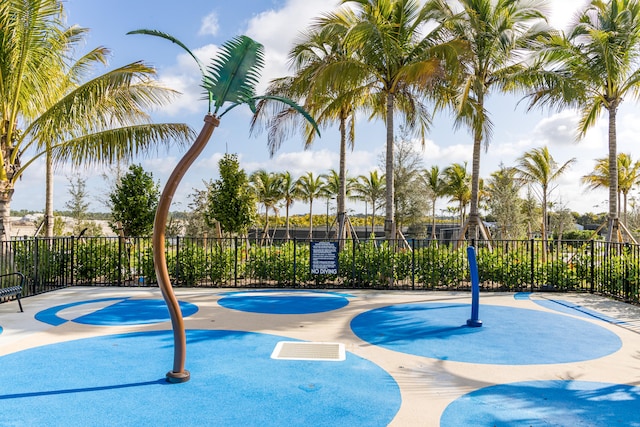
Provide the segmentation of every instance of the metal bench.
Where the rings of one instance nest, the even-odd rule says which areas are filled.
[[[20,280],[20,284],[18,285],[3,287],[0,288],[0,300],[6,298],[10,297],[15,296],[19,304],[20,312],[23,312],[23,309],[20,298],[22,295],[23,288],[25,280],[25,276],[21,273],[17,272],[12,272],[14,273],[9,273],[0,275],[0,281],[6,277],[15,276],[19,276]]]

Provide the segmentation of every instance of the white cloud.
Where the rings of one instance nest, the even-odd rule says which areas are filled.
[[[335,0],[288,0],[282,9],[275,10],[268,10],[260,13],[249,21],[246,34],[265,46],[265,55],[268,59],[265,65],[259,90],[261,93],[271,79],[289,74],[287,59],[289,51],[300,33],[307,28],[313,19],[328,11],[334,10],[339,2]]]
[[[199,35],[210,35],[214,36],[218,34],[219,28],[218,15],[214,12],[213,12],[203,17],[201,22],[201,26],[198,32]]]

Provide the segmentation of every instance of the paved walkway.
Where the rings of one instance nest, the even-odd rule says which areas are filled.
[[[191,380],[183,384],[166,384],[164,374],[172,368],[173,342],[168,314],[158,288],[102,288],[76,287],[23,299],[24,313],[19,313],[16,301],[0,304],[0,386],[1,426],[62,425],[241,425],[391,425],[395,426],[538,425],[640,425],[640,308],[588,294],[510,293],[481,293],[479,317],[483,324],[479,329],[466,326],[471,301],[469,293],[435,292],[357,291],[336,292],[275,290],[175,289],[185,317],[188,344],[186,368],[191,371]]]

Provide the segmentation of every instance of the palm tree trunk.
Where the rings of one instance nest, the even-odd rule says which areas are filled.
[[[388,93],[386,107],[386,162],[385,167],[386,191],[385,234],[386,240],[391,240],[396,238],[394,203],[394,127],[394,122],[393,118],[394,108],[394,97],[393,93]]]
[[[265,244],[266,241],[268,236],[268,223],[269,219],[268,214],[268,208],[269,207],[265,206],[265,226],[264,226],[262,235],[261,240],[262,244]]]
[[[7,182],[4,183],[0,182],[0,241],[5,241],[9,240],[11,233],[10,208],[10,205],[14,191],[14,190],[11,184]]]
[[[470,237],[475,240],[478,240],[479,216],[479,189],[480,167],[482,136],[481,130],[474,130],[474,138],[472,164],[472,176],[471,189],[470,210],[468,223],[470,231]]]
[[[431,235],[431,239],[435,241],[436,235],[435,229],[436,225],[436,209],[435,204],[436,200],[434,198],[432,201],[432,220]]]
[[[616,122],[617,105],[613,104],[608,108],[609,116],[608,132],[609,146],[609,215],[607,237],[607,242],[618,241],[618,205],[617,207],[618,183],[617,154]]]
[[[340,122],[339,126],[340,130],[339,177],[339,191],[337,197],[337,209],[338,237],[339,250],[343,249],[346,236],[345,220],[346,178],[346,141],[347,137],[346,124],[346,118],[344,112],[343,112],[340,118]]]
[[[371,225],[372,223],[371,233],[375,235],[375,215],[376,211],[375,200],[372,200],[372,208]],[[370,236],[366,236],[367,238]]]
[[[152,239],[153,256],[155,271],[160,289],[170,314],[174,338],[174,355],[173,370],[166,374],[167,381],[172,383],[185,382],[190,379],[190,371],[183,369],[186,357],[186,336],[183,319],[179,304],[171,285],[166,261],[165,248],[165,233],[167,219],[173,196],[183,176],[205,147],[215,129],[220,123],[218,118],[210,114],[204,117],[205,123],[195,142],[179,162],[173,171],[167,182],[159,200],[155,218]]]
[[[546,262],[548,246],[547,243],[547,230],[546,226],[547,222],[547,193],[548,191],[547,186],[542,186],[542,219],[541,230],[543,247],[542,256],[542,261]]]
[[[285,239],[287,242],[290,238],[290,230],[289,211],[289,203],[286,203],[285,210],[286,214],[285,225]]]
[[[313,207],[312,209],[313,203],[313,198],[310,198],[309,201],[310,212],[309,225],[309,237],[308,235],[310,242],[313,238],[313,213],[312,215]]]
[[[44,217],[45,227],[45,237],[49,238],[53,237],[54,231],[54,223],[53,200],[53,182],[54,178],[53,171],[53,164],[50,150],[47,150],[46,157],[46,180],[45,185],[46,189],[45,202],[45,213]]]

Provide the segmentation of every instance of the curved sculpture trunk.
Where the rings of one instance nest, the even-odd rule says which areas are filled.
[[[166,261],[165,248],[165,237],[166,223],[171,203],[176,190],[182,178],[188,169],[201,153],[208,142],[214,130],[220,123],[219,118],[209,114],[204,119],[204,125],[195,142],[179,162],[169,178],[161,195],[155,217],[152,240],[154,267],[160,289],[169,310],[174,337],[174,357],[173,370],[166,374],[167,381],[173,383],[187,382],[190,378],[190,372],[184,368],[186,356],[186,337],[183,319],[179,304],[171,285]]]

